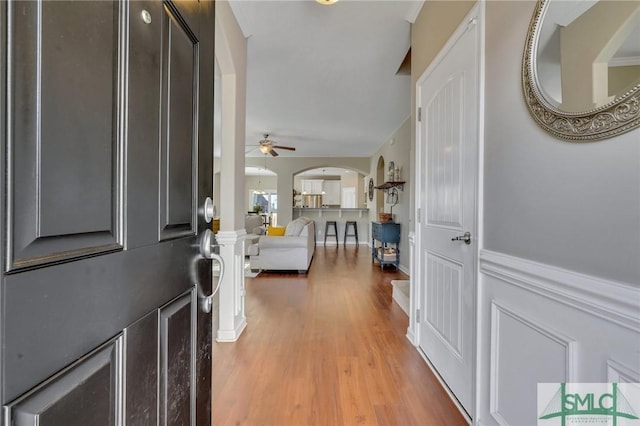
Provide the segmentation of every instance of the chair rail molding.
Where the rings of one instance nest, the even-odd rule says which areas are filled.
[[[612,359],[607,359],[607,379],[609,382],[628,383],[640,383],[640,373],[627,366]]]
[[[479,258],[480,272],[535,293],[617,324],[640,333],[640,316],[638,308],[640,304],[640,289],[627,284],[611,281],[537,262],[487,250],[481,250]]]

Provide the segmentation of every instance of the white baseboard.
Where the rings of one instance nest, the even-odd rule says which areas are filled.
[[[409,327],[407,330],[407,332],[406,337],[413,346],[417,348],[418,344],[416,340],[414,331]]]
[[[431,362],[428,358],[420,348],[418,348],[418,352],[424,360],[449,397],[459,411],[466,421],[470,424],[472,423],[472,419],[462,406],[458,400],[454,395],[446,383],[442,378]]]
[[[235,330],[218,330],[217,335],[216,341],[221,343],[225,343],[236,342],[243,332],[247,325],[246,319],[244,318],[236,326]]]

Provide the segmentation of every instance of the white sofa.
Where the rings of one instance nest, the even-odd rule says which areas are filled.
[[[296,270],[299,272],[307,272],[313,257],[315,246],[315,228],[314,223],[311,219],[304,217],[300,217],[289,223],[286,228],[284,236],[261,236],[256,244],[251,245],[249,249],[250,257],[250,268],[253,270]]]

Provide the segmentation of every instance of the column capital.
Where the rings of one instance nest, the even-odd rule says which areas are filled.
[[[215,234],[215,238],[218,243],[223,246],[233,245],[240,241],[245,239],[246,233],[246,229],[238,229],[240,230],[226,231],[220,231]]]

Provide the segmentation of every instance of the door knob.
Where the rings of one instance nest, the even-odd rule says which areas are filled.
[[[202,212],[206,223],[210,223],[211,221],[215,215],[215,207],[213,201],[210,197],[206,197],[203,207]]]
[[[199,246],[200,250],[201,258],[210,259],[216,261],[220,266],[220,270],[217,283],[211,295],[206,296],[199,279],[196,279],[198,295],[201,309],[204,313],[210,313],[212,309],[213,297],[219,289],[224,275],[225,267],[222,257],[213,251],[215,246],[213,243],[213,233],[210,229],[206,229],[201,235]]]
[[[464,244],[470,245],[471,243],[471,234],[470,232],[466,232],[462,235],[460,235],[455,237],[450,240],[455,241],[462,241],[466,243]]]

